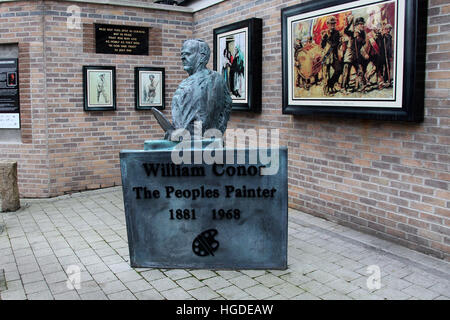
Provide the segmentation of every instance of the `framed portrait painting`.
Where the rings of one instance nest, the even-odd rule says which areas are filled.
[[[305,115],[309,114],[385,120],[412,121],[423,121],[425,48],[426,26],[426,1],[413,0],[319,0],[304,3],[282,9],[282,62],[283,84],[283,113],[290,114]]]
[[[161,110],[165,108],[165,72],[164,68],[148,67],[135,67],[135,108],[138,110],[147,110],[153,108],[153,107]]]
[[[83,78],[84,100],[84,111],[101,111],[116,110],[116,83],[115,79],[116,75],[116,70],[114,66],[83,66]]]
[[[6,86],[9,87],[16,87],[17,85],[17,72],[7,72],[7,79]]]
[[[214,29],[213,32],[213,43],[214,69],[222,75],[231,95],[233,102],[232,110],[261,112],[261,82],[262,56],[262,20],[257,18],[253,18]]]

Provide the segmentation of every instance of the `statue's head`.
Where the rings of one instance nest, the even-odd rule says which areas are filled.
[[[184,70],[190,75],[191,75],[202,69],[206,68],[206,64],[208,63],[210,56],[210,49],[207,43],[202,40],[198,39],[189,39],[184,42],[182,47],[181,54],[181,58],[183,65]]]

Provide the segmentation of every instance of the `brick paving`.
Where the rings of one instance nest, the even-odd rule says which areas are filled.
[[[54,299],[58,300],[75,299],[89,300],[156,299],[204,300],[209,299],[345,299],[450,300],[450,263],[420,253],[328,221],[293,210],[289,210],[289,223],[288,270],[244,270],[240,271],[220,270],[214,271],[210,270],[131,268],[129,264],[129,256],[121,187],[106,189],[86,192],[50,199],[22,199],[22,209],[13,213],[0,213],[0,224],[6,226],[0,236],[0,299]],[[380,270],[381,285],[379,289],[371,285],[375,270]],[[76,275],[73,270],[79,270],[80,286],[69,285],[68,278]]]

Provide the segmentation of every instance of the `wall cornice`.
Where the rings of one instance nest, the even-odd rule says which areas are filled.
[[[179,12],[194,13],[207,8],[215,5],[226,0],[199,0],[194,2],[188,6],[176,6],[160,4],[153,3],[144,1],[134,0],[62,0],[68,2],[80,3],[99,4],[118,6],[132,7],[137,8],[143,8],[156,10],[171,11]],[[15,2],[25,1],[23,0],[0,0],[0,3]],[[43,1],[57,1],[55,0],[40,0]]]
[[[118,6],[129,7],[151,9],[156,10],[171,11],[178,12],[195,13],[194,9],[189,7],[175,6],[160,4],[146,2],[135,0],[64,0],[64,2],[70,2],[84,4],[96,4]],[[0,3],[16,2],[20,2],[24,0],[0,0]],[[56,1],[54,0],[41,0],[44,1]]]

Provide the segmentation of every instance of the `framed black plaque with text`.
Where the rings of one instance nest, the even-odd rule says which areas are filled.
[[[95,28],[95,35],[96,53],[115,54],[142,55],[148,55],[149,49],[149,28],[147,27],[102,24],[94,24]]]

